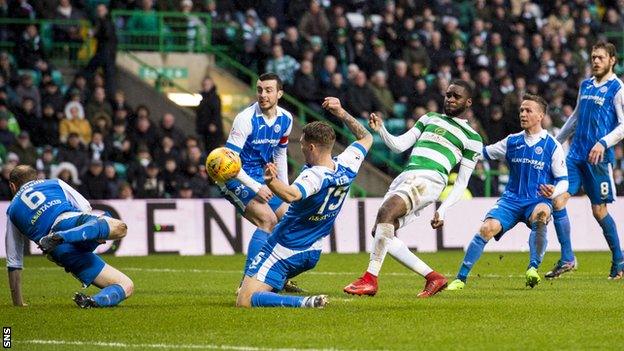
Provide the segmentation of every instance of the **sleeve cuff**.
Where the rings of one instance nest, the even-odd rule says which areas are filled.
[[[228,143],[225,144],[226,147],[236,152],[236,153],[240,153],[242,150],[243,149],[233,144],[228,142]]]
[[[603,145],[604,148],[607,149],[608,149],[608,146],[605,140],[604,139],[600,139],[598,142]]]
[[[22,270],[22,267],[7,267],[7,270],[10,272],[18,270]]]
[[[359,143],[357,142],[355,142],[351,144],[353,145],[353,146],[362,152],[362,153],[365,157],[367,155],[367,151],[366,148]]]
[[[301,184],[297,183],[295,183],[295,184],[301,193],[301,199],[305,199],[307,196],[306,190],[305,189]]]
[[[566,176],[561,176],[563,177],[558,177],[554,179],[556,183],[557,182],[564,180],[568,180],[568,177]]]
[[[491,161],[491,159],[487,152],[486,146],[482,148],[482,153],[484,158],[489,161]]]

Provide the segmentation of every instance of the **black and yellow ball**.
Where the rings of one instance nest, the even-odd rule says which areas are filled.
[[[209,176],[216,182],[223,183],[235,177],[239,172],[241,168],[241,161],[239,156],[231,150],[225,147],[219,147],[210,152],[206,159],[205,166],[206,164],[206,170]]]

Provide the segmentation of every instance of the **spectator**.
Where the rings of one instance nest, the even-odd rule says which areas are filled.
[[[346,77],[348,67],[350,63],[354,62],[355,57],[355,53],[352,44],[349,40],[348,33],[346,29],[338,29],[336,33],[335,39],[329,43],[329,54],[335,57],[337,61],[338,70]]]
[[[326,55],[323,60],[323,64],[317,75],[318,77],[318,81],[320,88],[325,89],[331,85],[331,76],[337,72],[337,62],[335,57],[331,55]]]
[[[354,84],[348,87],[347,91],[346,104],[349,108],[354,117],[368,119],[370,113],[379,111],[383,108],[366,82],[366,74],[361,71],[356,74]]]
[[[70,162],[60,162],[58,165],[51,167],[50,178],[63,180],[66,183],[71,186],[75,189],[79,189],[82,183],[78,176],[78,171],[75,165]]]
[[[109,115],[103,112],[100,112],[94,116],[93,121],[93,132],[98,132],[102,134],[105,139],[110,132],[112,128],[112,121]]]
[[[43,149],[41,156],[37,159],[36,164],[36,170],[44,173],[46,178],[49,178],[51,173],[52,167],[56,166],[57,162],[55,155],[54,149],[50,145],[46,145]]]
[[[161,138],[159,148],[156,149],[154,153],[154,158],[161,169],[164,167],[164,163],[166,159],[173,158],[179,160],[181,156],[179,150],[171,137],[165,135]]]
[[[106,192],[109,199],[117,199],[119,196],[119,192],[123,182],[121,179],[119,179],[115,165],[111,163],[104,163],[104,174],[106,181]]]
[[[303,52],[303,46],[299,37],[299,33],[296,27],[292,26],[288,26],[285,31],[284,37],[281,41],[282,48],[285,55],[290,56],[296,59],[296,60],[300,60]],[[264,67],[263,65],[258,67]]]
[[[137,153],[130,153],[133,157],[131,161],[127,162],[128,166],[126,174],[126,177],[129,183],[136,189],[137,183],[142,177],[145,177],[146,172],[146,168],[149,163],[153,161],[153,158],[149,150],[146,145],[142,144],[137,148]]]
[[[244,54],[242,59],[243,64],[250,66],[253,61],[253,56],[255,52],[256,43],[261,33],[261,23],[259,23],[259,19],[257,17],[257,13],[252,9],[248,9],[245,14],[245,18],[242,24],[242,28],[243,46]]]
[[[80,102],[83,106],[87,102],[87,98],[88,98],[90,94],[89,90],[87,86],[87,81],[84,75],[78,73],[74,78],[72,83],[67,91],[66,100],[71,101],[75,101]]]
[[[113,110],[112,107],[106,98],[106,94],[105,89],[101,87],[94,88],[93,94],[90,99],[85,108],[86,117],[89,122],[93,123],[96,115],[103,113],[109,116],[109,120],[113,114]]]
[[[149,150],[154,150],[158,145],[158,133],[156,128],[148,117],[144,116],[140,116],[136,121],[136,123],[134,131],[131,135],[132,140],[138,144],[139,142],[147,146]]]
[[[116,121],[113,125],[112,132],[106,136],[106,142],[111,148],[111,159],[118,163],[116,155],[122,152],[123,146],[123,142],[127,139],[126,126],[124,121]]]
[[[266,65],[265,70],[267,72],[272,72],[277,74],[283,82],[285,86],[291,87],[294,81],[294,76],[295,72],[299,69],[300,65],[295,59],[289,56],[283,54],[283,50],[281,45],[277,44],[273,46],[272,51],[273,55],[271,59],[269,59]]]
[[[88,147],[89,156],[91,160],[108,161],[110,158],[110,151],[104,141],[103,134],[97,131],[92,134],[92,139]]]
[[[37,117],[41,115],[41,95],[37,86],[33,84],[33,77],[29,74],[25,74],[20,77],[20,81],[19,85],[15,89],[16,97],[16,101],[20,104],[27,98],[31,99],[34,104],[33,107],[34,113]]]
[[[81,193],[88,199],[105,199],[109,198],[107,180],[103,172],[104,171],[103,162],[100,160],[91,160],[87,171],[82,178],[82,182]]]
[[[393,74],[390,78],[389,83],[389,88],[392,93],[395,100],[400,103],[407,104],[412,95],[414,87],[414,80],[408,75],[407,68],[407,62],[400,60],[395,61]]]
[[[147,165],[145,175],[139,178],[136,186],[138,198],[160,198],[164,196],[164,183],[159,177],[159,169],[157,165],[152,161]]]
[[[85,119],[83,106],[79,102],[71,101],[65,107],[65,118],[60,121],[59,130],[59,138],[62,143],[64,143],[68,140],[68,136],[72,133],[75,133],[79,138],[79,142],[83,145],[87,145],[90,143],[92,135],[92,130],[89,122]]]
[[[2,51],[0,54],[0,76],[3,78],[4,82],[10,86],[14,86],[18,84],[19,78],[18,71],[14,64],[11,63],[11,58],[7,52]]]
[[[36,145],[48,145],[56,147],[60,144],[59,137],[59,122],[58,115],[51,104],[45,104],[43,108],[43,114],[41,119],[37,123],[37,127],[33,135],[33,143]]]
[[[266,63],[272,54],[272,50],[273,42],[271,30],[267,27],[263,27],[260,32],[261,33],[255,47],[254,52],[254,57],[256,61],[255,66],[257,70],[261,69],[262,67],[266,67]]]
[[[309,107],[316,111],[321,111],[321,108],[319,104],[319,87],[313,73],[313,66],[312,62],[306,60],[301,62],[300,70],[296,73],[292,90],[293,95]]]
[[[9,119],[8,112],[4,111],[0,111],[0,143],[6,148],[16,143],[16,137],[14,133],[9,129]]]
[[[129,114],[132,110],[131,106],[127,103],[126,99],[125,92],[121,90],[117,90],[114,95],[113,102],[112,100],[112,105],[113,111],[125,110]]]
[[[16,118],[22,131],[26,131],[34,133],[38,126],[39,119],[36,114],[34,101],[29,97],[24,97],[21,104],[20,108],[16,110]]]
[[[96,52],[87,65],[84,70],[84,74],[88,77],[92,77],[98,68],[103,68],[104,74],[106,95],[111,96],[115,93],[115,78],[116,68],[115,64],[117,49],[117,38],[114,25],[109,15],[107,6],[103,4],[99,4],[96,9],[97,17],[92,34],[97,40],[97,47]],[[140,29],[144,26],[150,27],[153,25],[152,21],[157,18],[148,11],[148,14],[139,18],[131,17],[128,22],[128,28]],[[150,6],[151,0],[142,0],[145,5]]]
[[[184,181],[180,186],[176,197],[178,198],[185,199],[190,199],[194,198],[193,189],[189,181]]]
[[[19,158],[20,165],[21,164],[31,165],[29,166],[35,167],[36,163],[38,157],[36,148],[31,144],[29,133],[26,131],[22,131],[19,135],[16,143],[8,147],[8,151],[16,154]]]
[[[186,33],[186,44],[189,52],[196,51],[206,46],[207,42],[207,34],[205,25],[200,18],[193,14],[192,15],[193,5],[193,0],[182,0],[180,3],[181,11],[185,16],[185,24],[182,28]]]
[[[180,173],[178,167],[177,158],[167,157],[164,162],[163,172],[161,173],[161,177],[163,181],[165,197],[173,197],[177,196],[177,192],[178,188],[183,181]]]
[[[37,62],[44,59],[45,57],[42,40],[38,32],[36,25],[32,24],[29,24],[20,36],[17,42],[15,55],[18,63],[18,68],[31,69],[36,69]]]
[[[335,97],[341,100],[341,101],[345,101],[346,93],[346,87],[343,77],[341,73],[336,72],[332,74],[330,84],[324,91],[327,96]]]
[[[181,146],[185,140],[186,136],[182,130],[175,125],[175,116],[171,113],[165,113],[161,119],[158,131],[158,139],[161,139],[165,136],[167,136],[173,140],[176,146]]]
[[[202,82],[202,91],[200,92],[202,99],[196,111],[196,131],[202,140],[205,146],[205,150],[209,152],[215,148],[223,145],[223,126],[221,114],[221,101],[216,89],[214,82],[210,77],[206,77]]]
[[[0,177],[0,201],[9,201],[13,198],[13,194],[10,188],[9,184],[10,174],[15,166],[11,164],[5,164],[1,166]]]
[[[71,43],[69,50],[69,57],[70,61],[76,61],[78,50],[83,41],[80,31],[80,28],[78,24],[71,24],[61,24],[53,27],[54,40]],[[59,4],[56,10],[55,19],[60,21],[75,22],[86,19],[86,16],[79,10],[73,7],[70,0],[59,0]]]
[[[130,200],[134,198],[134,192],[131,185],[130,184],[126,182],[122,182],[122,183],[119,188],[119,194],[118,199]]]
[[[371,80],[370,88],[380,104],[380,111],[384,117],[389,118],[393,116],[394,106],[394,99],[390,90],[388,89],[386,81],[386,73],[383,71],[376,71]]]
[[[85,170],[88,164],[89,159],[89,155],[81,143],[79,134],[72,132],[68,134],[66,143],[63,143],[59,149],[58,156],[58,161],[62,163],[62,162],[66,162],[73,163],[80,174]]]
[[[327,40],[327,35],[330,29],[330,24],[328,19],[318,0],[311,0],[309,4],[309,10],[304,14],[299,23],[299,31],[302,36],[309,41],[314,36],[319,36],[325,43]]]
[[[53,82],[48,82],[50,83],[45,84],[43,88],[44,89],[43,93],[41,97],[41,105],[42,107],[46,105],[51,105],[54,111],[57,112],[62,111],[65,103],[64,98],[57,85]]]

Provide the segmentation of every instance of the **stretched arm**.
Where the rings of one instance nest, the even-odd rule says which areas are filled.
[[[372,146],[373,140],[372,136],[369,131],[342,107],[339,99],[334,97],[325,97],[322,107],[330,112],[344,122],[348,129],[353,133],[357,140],[357,142],[367,150]]]
[[[443,223],[445,212],[452,206],[459,201],[466,188],[467,188],[468,182],[476,164],[475,162],[463,160],[460,167],[457,179],[449,195],[443,202],[436,212],[436,217],[434,218]]]
[[[17,230],[9,219],[7,219],[6,234],[5,240],[6,242],[5,249],[6,247],[7,267],[8,271],[9,285],[12,301],[14,306],[26,306],[22,297],[21,284],[21,273],[23,266],[23,256],[25,241],[25,237]]]
[[[376,131],[378,131],[382,139],[388,148],[394,152],[399,153],[403,152],[413,146],[421,135],[421,131],[415,127],[412,128],[403,134],[399,136],[395,136],[388,132],[383,123],[379,117],[371,113],[371,117],[369,120],[369,125]],[[378,129],[375,128],[379,125]]]
[[[289,185],[278,178],[278,173],[277,166],[273,163],[268,163],[265,167],[265,182],[269,189],[276,195],[286,202],[289,203],[299,200],[303,197],[299,186],[293,185]]]

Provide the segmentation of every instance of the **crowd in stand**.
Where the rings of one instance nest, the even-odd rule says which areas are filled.
[[[550,103],[545,127],[554,134],[574,109],[580,80],[590,75],[588,60],[592,43],[612,33],[621,33],[611,41],[622,51],[624,0],[595,2],[586,0],[564,1],[489,0],[455,1],[448,0],[344,1],[314,0],[232,1],[196,0],[110,0],[107,8],[143,11],[144,15],[123,24],[138,29],[150,28],[152,11],[204,12],[214,20],[240,30],[242,37],[238,59],[258,72],[274,71],[285,81],[287,91],[318,112],[323,96],[338,96],[355,116],[364,118],[371,112],[378,112],[387,120],[400,121],[403,130],[428,111],[442,112],[443,93],[452,78],[462,78],[474,84],[476,93],[469,123],[491,144],[520,129],[517,117],[520,97],[526,91],[543,95]],[[213,82],[208,77],[202,84],[203,100],[197,110],[197,136],[186,136],[177,128],[172,114],[158,115],[147,106],[128,106],[123,92],[115,89],[114,76],[115,29],[110,19],[88,0],[0,1],[0,17],[90,19],[94,22],[94,35],[101,44],[89,65],[67,86],[55,75],[56,69],[46,58],[37,25],[0,26],[0,40],[16,41],[15,51],[0,53],[0,159],[3,164],[0,180],[0,199],[10,196],[6,179],[12,166],[19,162],[35,165],[42,175],[61,178],[80,189],[90,198],[204,197],[214,195],[201,161],[206,152],[222,143],[223,129],[220,119],[220,102]],[[486,168],[505,171],[504,164],[480,164],[469,187],[475,196],[484,195]],[[617,159],[614,174],[619,194],[624,194],[624,160],[621,142],[616,148]],[[55,40],[82,41],[72,26],[53,26]],[[237,42],[227,28],[212,32],[215,42],[235,46]],[[505,182],[503,176],[495,178],[493,196]],[[197,32],[189,31],[189,40],[195,40]]]

